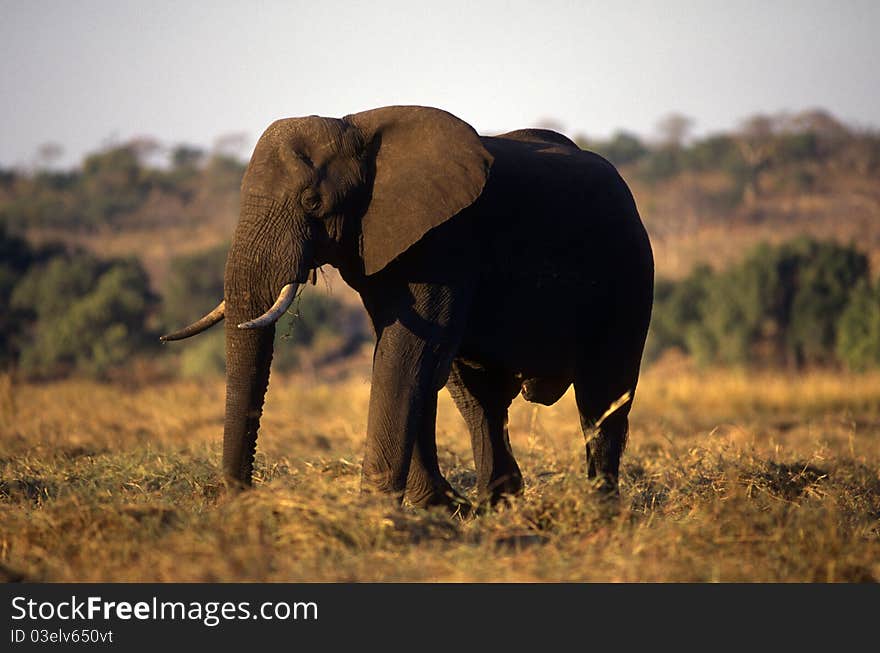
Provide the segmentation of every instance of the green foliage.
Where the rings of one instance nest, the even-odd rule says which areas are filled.
[[[0,221],[0,368],[8,367],[17,357],[21,348],[22,326],[22,317],[21,312],[13,309],[9,303],[14,289],[34,260],[34,253],[25,241],[8,233],[4,223]]]
[[[781,162],[797,162],[815,159],[820,155],[819,140],[815,133],[809,131],[805,132],[796,132],[780,134],[776,137],[777,143],[777,159]]]
[[[206,183],[208,189],[214,192],[220,192],[232,188],[238,190],[246,167],[241,161],[232,157],[218,154],[215,154],[209,161],[205,169]]]
[[[155,300],[150,291],[147,274],[135,259],[100,261],[87,254],[77,253],[56,256],[41,264],[32,266],[15,287],[10,300],[11,307],[30,318],[32,329],[27,342],[21,349],[20,368],[25,374],[40,377],[53,377],[75,370],[101,378],[114,367],[127,363],[132,355],[146,345],[145,320]]]
[[[224,298],[223,275],[229,244],[223,244],[216,247],[190,255],[178,257],[172,260],[168,276],[163,291],[162,321],[165,329],[172,330],[191,322],[214,308]]]
[[[276,332],[276,356],[281,369],[292,369],[296,367],[311,366],[352,354],[372,338],[362,310],[347,305],[330,295],[307,289],[298,298],[291,310],[279,322]]]
[[[743,165],[740,153],[733,139],[726,135],[715,135],[696,141],[683,152],[683,160],[686,168],[698,171],[721,170],[733,172]]]
[[[296,301],[291,310],[277,322],[272,369],[281,372],[309,368],[350,355],[371,339],[363,312],[346,305],[330,295],[306,290]],[[190,340],[182,350],[179,367],[181,376],[197,378],[212,375],[222,375],[225,371],[225,341],[223,329],[216,328]]]
[[[201,149],[183,144],[177,146],[172,150],[171,157],[171,162],[175,169],[196,169],[199,165],[204,157],[204,153]]]
[[[682,169],[682,151],[668,146],[655,150],[641,160],[637,170],[638,175],[644,180],[650,183],[654,183],[676,176]]]
[[[217,195],[237,195],[245,165],[232,157],[217,154],[204,164],[204,153],[199,149],[184,145],[172,149],[169,168],[150,167],[144,159],[144,153],[137,143],[128,143],[87,155],[79,169],[63,172],[42,170],[30,175],[19,175],[0,171],[0,188],[9,189],[0,205],[0,215],[18,228],[45,227],[84,231],[124,225],[149,217],[141,215],[152,195],[160,194],[175,200],[189,201],[201,191]]]
[[[865,328],[852,317],[845,346],[840,344],[839,327],[842,313],[855,310],[850,307],[853,289],[867,283],[869,273],[867,258],[853,248],[803,238],[775,247],[764,245],[758,247],[740,264],[718,274],[700,267],[679,283],[658,282],[648,356],[654,356],[667,347],[677,347],[689,353],[702,363],[747,364],[779,364],[797,367],[830,364],[844,358],[839,352],[858,350],[854,343]]]
[[[880,366],[880,283],[873,287],[867,280],[862,280],[854,289],[849,303],[840,317],[836,345],[836,354],[850,369],[861,371],[873,367]]]
[[[332,296],[307,288],[298,297],[290,310],[277,322],[273,370],[286,371],[315,365],[351,354],[372,337],[363,311],[344,303]],[[171,330],[193,321],[213,308],[223,296],[223,271],[228,247],[224,245],[201,253],[175,259],[172,263],[163,294],[162,320],[166,329]],[[180,370],[183,376],[195,376],[223,373],[225,368],[225,342],[222,329],[216,328],[189,341],[185,347],[181,347]]]
[[[217,376],[225,374],[225,342],[224,329],[219,326],[215,328],[189,340],[185,346],[181,347],[179,373],[183,378],[203,378],[207,376]]]
[[[837,325],[840,317],[849,302],[852,291],[858,282],[866,282],[869,278],[869,269],[866,257],[853,249],[801,240],[794,243],[786,254],[793,260],[789,265],[797,270],[796,289],[791,301],[789,332],[787,342],[789,353],[799,363],[831,363],[837,335]]]
[[[695,269],[690,276],[678,283],[660,279],[655,283],[655,296],[650,335],[646,347],[646,356],[649,360],[657,357],[664,348],[675,347],[686,351],[692,349],[690,344],[695,336],[691,333],[700,322],[701,308],[705,302],[712,273],[708,267],[701,266]]]
[[[132,212],[144,202],[150,190],[150,184],[133,148],[122,146],[91,155],[84,160],[82,183],[83,216],[86,222],[91,225],[111,224],[118,221],[119,216]]]
[[[0,220],[0,369],[9,367],[16,362],[26,339],[26,328],[27,313],[12,305],[13,292],[32,266],[58,253],[57,248],[49,246],[38,249],[31,247],[24,239],[9,233],[5,223]]]
[[[625,131],[618,131],[607,141],[601,141],[590,144],[590,148],[603,156],[616,165],[621,166],[637,162],[650,151],[637,136]]]

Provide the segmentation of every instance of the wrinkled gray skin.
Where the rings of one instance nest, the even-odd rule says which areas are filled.
[[[360,295],[377,334],[361,487],[408,499],[415,506],[444,505],[454,509],[466,505],[441,474],[437,461],[435,430],[438,391],[446,385],[471,431],[480,500],[489,503],[522,491],[522,478],[508,439],[507,410],[519,391],[530,401],[551,405],[573,384],[586,442],[588,476],[611,493],[617,492],[618,470],[652,304],[654,257],[628,187],[610,163],[556,133],[544,130],[524,130],[494,137],[479,137],[470,126],[444,111],[422,107],[388,107],[335,119],[314,116],[279,120],[267,129],[257,144],[241,185],[241,213],[225,269],[227,385],[223,459],[224,476],[234,485],[249,485],[272,354],[274,325],[246,330],[238,326],[266,312],[286,283],[304,283],[317,265],[332,264]]]

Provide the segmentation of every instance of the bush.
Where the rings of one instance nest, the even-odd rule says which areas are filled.
[[[699,266],[685,279],[679,282],[658,279],[655,285],[654,306],[649,337],[646,346],[645,358],[651,361],[666,349],[675,347],[685,351],[693,350],[688,342],[690,338],[689,333],[699,326],[702,314],[702,306],[705,301],[708,288],[708,282],[712,277],[712,271],[706,266]]]
[[[187,342],[186,346],[181,347],[179,372],[182,377],[193,378],[222,375],[225,373],[225,344],[224,329],[218,326],[212,330],[204,333]]]
[[[700,267],[679,283],[658,282],[649,355],[654,356],[667,347],[680,347],[702,363],[789,365],[793,367],[837,363],[841,350],[854,351],[863,326],[852,325],[845,345],[841,345],[838,333],[841,316],[850,304],[854,289],[867,282],[869,273],[867,257],[852,248],[808,239],[800,239],[775,247],[760,245],[740,264],[718,274]]]
[[[617,166],[621,166],[636,162],[650,152],[636,135],[623,131],[618,131],[608,141],[595,143],[590,147]]]
[[[0,369],[11,367],[16,363],[26,342],[27,311],[12,305],[13,292],[31,267],[59,253],[59,247],[49,246],[38,249],[32,248],[24,239],[11,234],[0,220]]]
[[[333,297],[307,288],[300,294],[291,308],[277,323],[273,369],[283,371],[318,365],[352,354],[371,338],[364,312]],[[167,330],[177,329],[211,310],[223,296],[223,271],[228,247],[224,245],[200,253],[175,259],[172,263],[163,296],[163,322]],[[181,349],[180,373],[185,376],[223,373],[225,364],[225,342],[220,328],[215,328]]]
[[[669,147],[664,147],[652,151],[640,160],[637,170],[637,174],[645,181],[649,183],[656,183],[673,177],[680,173],[682,166],[682,151]]]
[[[364,313],[343,303],[329,295],[306,290],[296,301],[291,310],[277,322],[272,369],[281,372],[313,368],[353,354],[371,338]],[[222,375],[225,371],[225,341],[223,329],[219,327],[196,337],[181,349],[179,370],[181,375],[187,377],[200,377],[208,375]]]
[[[730,136],[722,135],[715,135],[695,142],[683,152],[683,163],[689,169],[698,171],[721,170],[728,171],[737,170],[743,165],[742,158],[734,141]]]
[[[306,289],[299,297],[289,313],[280,320],[276,332],[276,355],[279,369],[289,369],[315,366],[351,355],[372,338],[364,311],[347,305],[330,295]]]
[[[134,259],[99,261],[87,253],[57,255],[44,264],[32,266],[14,289],[10,305],[29,317],[32,324],[27,344],[22,348],[19,364],[24,374],[46,378],[76,371],[103,378],[110,369],[128,363],[131,357],[148,343],[145,321],[155,299],[150,291],[147,276],[141,265]]]
[[[851,370],[862,371],[871,367],[880,366],[880,282],[874,287],[864,278],[854,289],[849,303],[840,317],[836,343],[836,354]]]
[[[224,298],[223,275],[229,244],[223,244],[191,255],[177,257],[172,260],[162,294],[162,322],[166,330],[175,330],[213,309]]]

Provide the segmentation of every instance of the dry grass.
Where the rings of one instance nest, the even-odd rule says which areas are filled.
[[[527,480],[526,494],[511,507],[464,522],[437,513],[393,508],[357,493],[369,387],[361,378],[328,386],[303,378],[273,379],[259,448],[257,488],[234,497],[221,493],[217,475],[223,404],[222,380],[129,390],[77,381],[45,385],[17,385],[0,376],[0,577],[52,581],[247,581],[863,581],[880,579],[880,375],[842,376],[819,372],[797,377],[697,371],[668,365],[647,370],[635,402],[629,446],[624,459],[620,510],[605,508],[584,485],[583,446],[571,394],[549,409],[516,400],[511,413],[512,441]],[[473,491],[474,476],[464,424],[443,392],[438,427],[442,466],[458,488]]]

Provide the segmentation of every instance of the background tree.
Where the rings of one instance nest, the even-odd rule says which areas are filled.
[[[870,284],[867,279],[862,279],[853,291],[850,302],[840,317],[837,335],[836,352],[840,359],[852,370],[862,371],[872,367],[880,366],[880,281],[875,285]]]
[[[76,370],[93,376],[104,377],[112,368],[128,364],[135,353],[146,351],[153,339],[146,329],[146,319],[156,300],[150,290],[146,272],[134,258],[100,261],[86,253],[72,253],[55,256],[45,263],[31,267],[13,290],[10,305],[31,321],[31,331],[27,342],[21,349],[20,368],[27,375],[44,378],[68,374]]]
[[[769,115],[755,114],[741,122],[739,129],[733,133],[734,140],[744,164],[742,181],[743,185],[743,197],[747,206],[754,206],[761,192],[761,178],[763,174],[771,165],[776,149],[775,129],[778,121]]]
[[[657,123],[655,130],[658,135],[659,144],[644,160],[640,170],[643,177],[649,181],[656,181],[669,178],[679,173],[682,169],[683,159],[682,155],[683,147],[690,135],[694,122],[691,118],[679,113],[671,113],[664,117]]]
[[[762,245],[753,250],[741,263],[718,273],[701,266],[680,282],[658,282],[648,352],[652,357],[669,347],[679,347],[702,363],[778,365],[799,368],[808,365],[834,364],[842,352],[854,352],[863,347],[870,351],[870,317],[866,322],[859,317],[870,299],[863,288],[854,309],[853,289],[868,281],[869,275],[867,258],[852,247],[802,238],[778,246]],[[839,335],[842,314],[849,315],[846,336]],[[847,353],[846,361],[851,361],[862,354]]]

